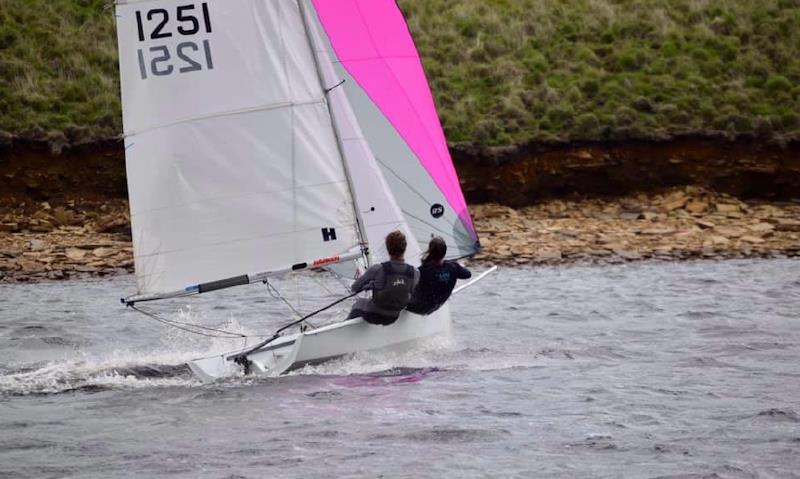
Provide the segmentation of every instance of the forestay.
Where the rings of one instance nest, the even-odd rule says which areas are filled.
[[[387,183],[401,208],[404,218],[421,244],[426,245],[431,236],[441,236],[447,241],[449,258],[474,255],[479,247],[476,233],[453,165],[427,80],[417,51],[402,14],[394,0],[305,0],[314,6],[316,23],[321,26],[323,44],[335,67],[337,76],[345,80],[341,87],[361,127],[357,135],[366,140],[383,175],[374,175],[368,162],[360,162],[367,167],[351,169],[364,175],[385,176],[384,182],[368,181],[354,183],[357,191],[382,189]],[[370,204],[359,199],[366,222],[370,223]],[[351,163],[362,160],[348,155],[346,160]],[[369,197],[380,197],[373,190]],[[385,223],[384,218],[373,223]]]
[[[353,200],[301,8],[296,1],[268,0],[235,0],[196,2],[181,0],[117,1],[117,16],[127,168],[136,274],[140,295],[164,295],[176,291],[196,291],[198,285],[211,283],[210,289],[241,282],[242,274],[288,270],[305,265],[331,263],[360,255],[360,242]]]

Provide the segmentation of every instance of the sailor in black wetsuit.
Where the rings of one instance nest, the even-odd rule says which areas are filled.
[[[455,286],[457,279],[466,279],[471,277],[471,272],[455,262],[443,262],[448,247],[442,238],[436,237],[430,241],[428,250],[425,254],[420,269],[420,280],[413,292],[412,298],[406,309],[413,313],[424,315],[431,314],[442,306],[450,296]]]
[[[348,319],[363,317],[366,322],[377,325],[391,325],[398,319],[400,313],[407,305],[420,274],[414,267],[405,263],[404,256],[407,245],[405,236],[399,231],[395,231],[386,236],[386,247],[390,257],[390,261],[380,264],[374,265],[353,283],[351,288],[353,292],[371,289],[373,293],[371,299],[364,298],[357,300],[352,309]]]

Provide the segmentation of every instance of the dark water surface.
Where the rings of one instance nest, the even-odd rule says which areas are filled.
[[[429,342],[409,352],[363,354],[275,379],[231,378],[212,385],[201,385],[182,364],[185,360],[243,344],[174,331],[119,306],[117,298],[133,289],[132,277],[105,281],[0,286],[0,477],[144,477],[231,478],[404,477],[800,478],[800,261],[773,260],[503,270],[455,299],[453,337]],[[185,302],[168,305],[170,318],[262,334],[287,320],[286,308],[257,286],[190,301],[192,308],[174,312]],[[276,283],[288,297],[296,289],[320,291],[298,306],[304,312],[330,299],[311,278]]]

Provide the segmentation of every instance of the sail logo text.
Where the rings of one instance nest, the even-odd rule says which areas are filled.
[[[313,263],[313,266],[321,266],[329,264],[338,263],[340,260],[340,256],[336,256],[332,257],[315,260]]]
[[[335,228],[322,228],[321,233],[322,231],[323,240],[324,242],[335,241],[337,240],[337,237]]]
[[[430,209],[430,213],[433,218],[440,218],[444,216],[445,210],[444,206],[440,204],[436,203],[438,204],[433,204]]]
[[[174,12],[164,8],[136,11],[136,23],[139,42],[167,39],[176,36],[188,37],[204,33],[209,34],[213,32],[207,3],[203,2],[198,6],[194,4],[177,6]],[[210,70],[214,68],[210,42],[207,38],[199,42],[186,40],[180,42],[172,48],[166,44],[151,46],[147,49],[141,48],[137,50],[138,60],[141,78],[145,81],[149,75],[158,76],[167,76],[176,73],[188,73],[205,69]]]

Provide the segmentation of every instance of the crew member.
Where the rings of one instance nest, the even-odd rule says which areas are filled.
[[[372,299],[363,298],[356,301],[347,319],[362,317],[368,323],[378,325],[389,325],[394,323],[403,309],[407,306],[413,290],[418,281],[420,273],[412,266],[405,263],[404,256],[407,245],[405,235],[399,231],[395,231],[386,236],[385,242],[390,261],[372,266],[352,284],[352,292],[372,290]]]
[[[450,296],[458,279],[466,279],[471,277],[471,272],[456,262],[444,261],[447,250],[446,242],[441,237],[434,237],[429,243],[428,250],[423,257],[422,264],[419,269],[420,275],[420,280],[413,292],[412,298],[406,308],[411,312],[423,315],[431,314],[442,306]]]

